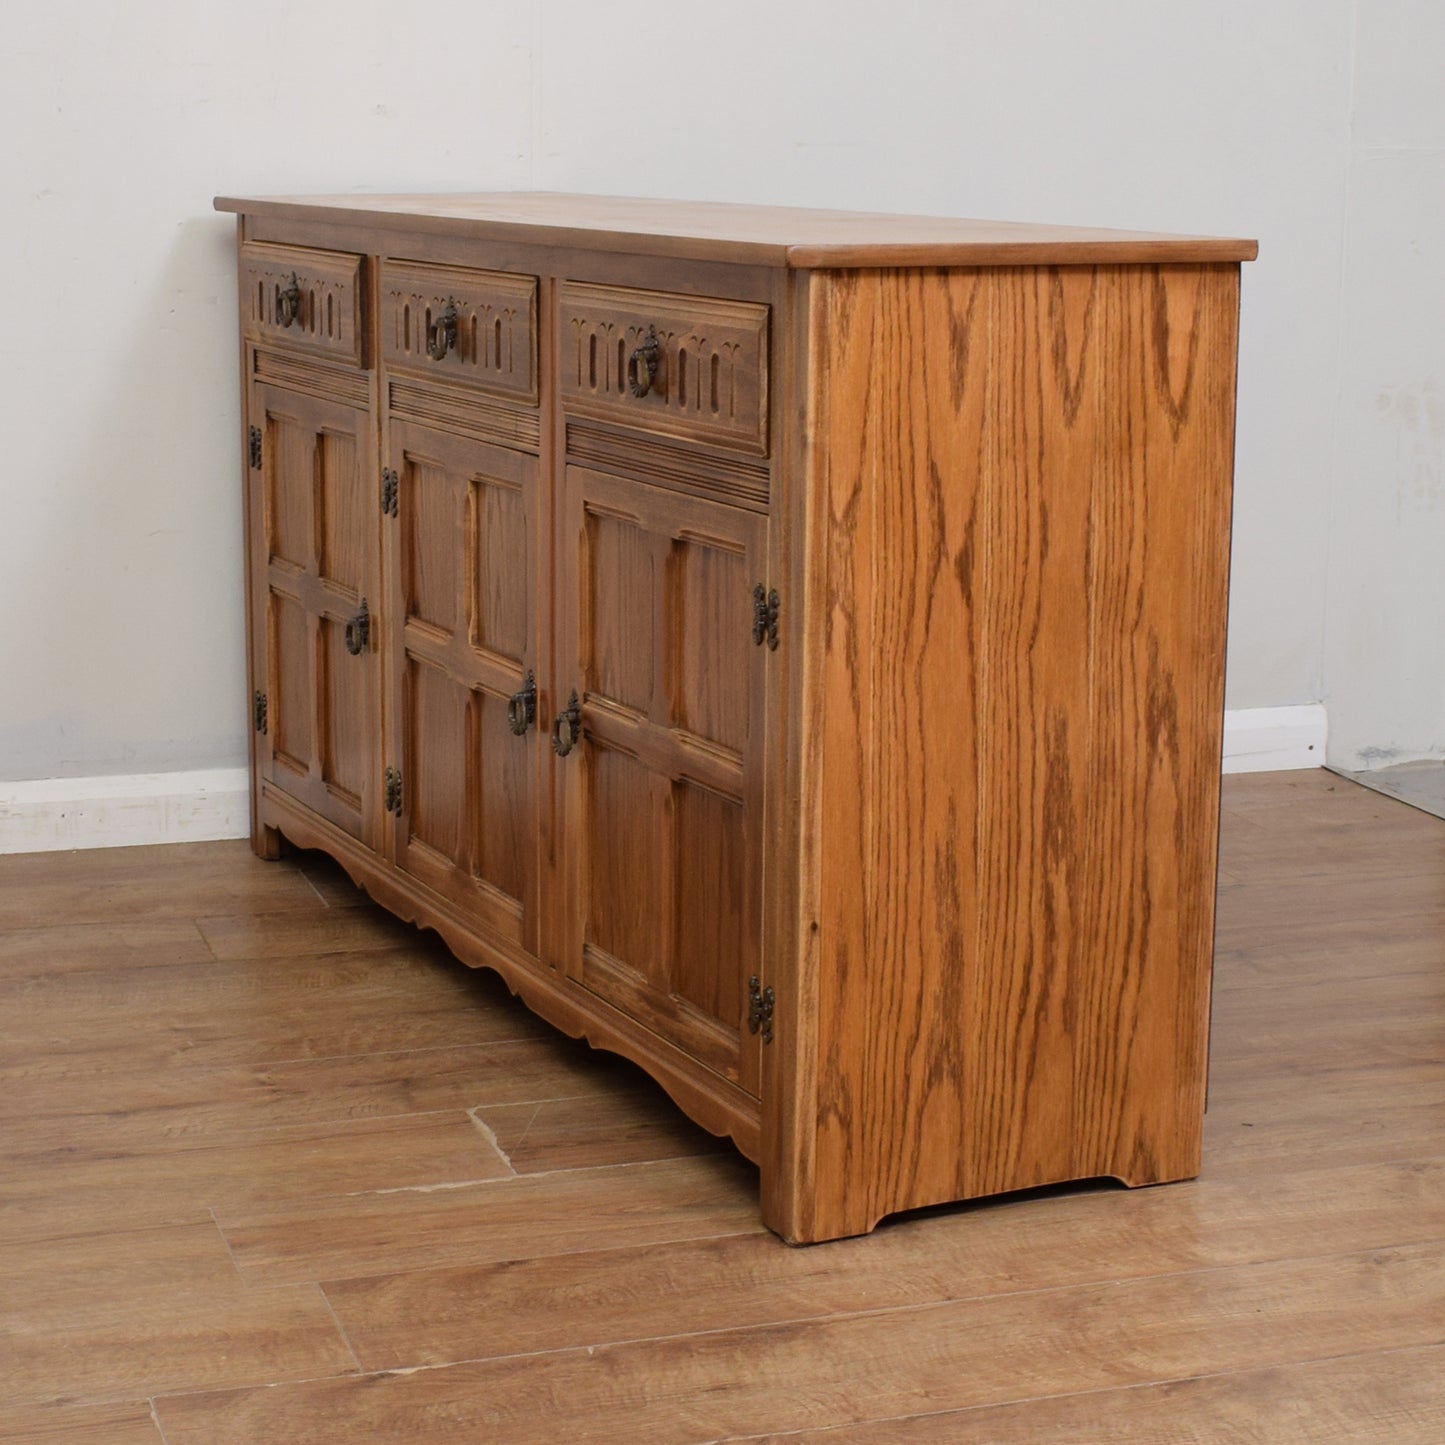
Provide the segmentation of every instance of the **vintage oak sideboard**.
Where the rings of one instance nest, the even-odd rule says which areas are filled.
[[[276,857],[282,838],[330,853],[377,901],[439,934],[466,963],[491,967],[543,1019],[642,1064],[693,1118],[760,1164],[763,1220],[798,1243],[867,1232],[888,1212],[1090,1176],[1148,1184],[1198,1173],[1207,1058],[1239,279],[1252,242],[1018,225],[543,194],[217,200],[239,218],[255,849]]]

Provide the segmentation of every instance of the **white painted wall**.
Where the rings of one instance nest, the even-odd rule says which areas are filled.
[[[536,187],[905,210],[1259,236],[1262,258],[1245,270],[1229,702],[1241,710],[1319,702],[1326,692],[1348,747],[1441,747],[1440,517],[1440,288],[1428,269],[1441,241],[1439,0],[1119,0],[1085,7],[1060,0],[758,0],[629,8],[572,0],[431,0],[403,9],[377,0],[135,0],[123,7],[54,0],[9,16],[0,67],[7,216],[0,238],[9,313],[0,335],[0,379],[9,420],[0,498],[6,538],[0,572],[0,781],[236,767],[244,759],[237,378],[231,221],[208,210],[213,193]]]
[[[7,405],[0,510],[4,540],[0,593],[0,781],[239,766],[245,759],[238,368],[233,218],[211,212],[214,193],[521,186],[531,184],[532,75],[530,11],[494,0],[403,7],[349,0],[139,0],[113,7],[88,0],[50,0],[8,11],[0,51],[0,161],[8,210],[0,234],[6,315],[0,331],[0,385]]]
[[[1438,0],[1370,0],[1359,7],[1340,337],[1341,372],[1336,418],[1324,677],[1331,732],[1330,759],[1352,769],[1424,758],[1445,758],[1445,90],[1439,81],[1445,62],[1445,6]]]

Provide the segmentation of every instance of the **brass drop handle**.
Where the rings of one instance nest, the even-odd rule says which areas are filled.
[[[626,367],[629,390],[634,397],[641,398],[646,396],[651,390],[659,370],[661,351],[654,327],[650,326],[646,337],[631,353]]]
[[[284,328],[290,328],[299,317],[301,294],[297,275],[293,273],[284,287],[278,282],[275,294],[275,313],[277,322]]]
[[[434,360],[443,360],[451,349],[455,348],[457,337],[457,311],[455,301],[451,298],[437,317],[427,322],[426,343],[428,355]]]
[[[370,617],[366,601],[363,597],[358,613],[344,624],[344,644],[347,652],[353,656],[360,655],[367,647],[369,640]]]
[[[517,736],[523,736],[536,718],[537,695],[534,674],[528,670],[522,689],[512,695],[508,702],[507,714],[510,731]]]
[[[570,695],[567,708],[556,716],[553,724],[551,737],[553,750],[560,757],[565,757],[572,751],[581,736],[581,720],[579,698],[574,689]]]

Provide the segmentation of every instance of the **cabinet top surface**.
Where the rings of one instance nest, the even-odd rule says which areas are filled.
[[[1254,259],[1257,244],[1250,240],[1032,224],[703,202],[672,201],[541,192],[449,195],[346,195],[250,198],[216,197],[216,209],[252,216],[531,243],[799,268],[1166,262],[1236,262]]]

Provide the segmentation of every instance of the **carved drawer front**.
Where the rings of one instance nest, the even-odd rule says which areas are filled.
[[[389,368],[417,371],[534,403],[537,399],[537,282],[534,277],[405,261],[383,262],[380,287],[382,356]]]
[[[769,307],[761,304],[569,282],[560,287],[559,385],[564,406],[571,412],[597,416],[685,438],[764,455],[768,454],[768,379]]]
[[[354,254],[250,242],[241,247],[241,301],[246,335],[260,342],[323,352],[358,365],[365,365],[363,311],[364,304],[363,256]]]

